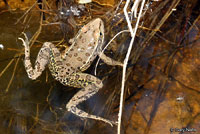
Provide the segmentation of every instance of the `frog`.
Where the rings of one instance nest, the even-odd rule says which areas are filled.
[[[66,110],[80,117],[84,118],[88,118],[102,121],[111,125],[112,126],[117,123],[115,122],[96,115],[90,114],[78,108],[77,109],[77,105],[93,96],[103,87],[103,83],[100,79],[93,75],[83,72],[88,69],[94,60],[98,56],[104,62],[109,65],[116,66],[124,66],[121,62],[115,60],[107,56],[102,52],[102,48],[104,43],[104,24],[102,18],[97,18],[92,20],[81,28],[73,39],[70,39],[71,45],[68,49],[64,49],[62,53],[53,43],[49,42],[45,42],[40,49],[36,59],[34,67],[33,68],[30,59],[30,51],[29,42],[28,38],[24,32],[25,39],[19,38],[22,42],[24,47],[25,52],[24,65],[29,78],[33,80],[37,79],[42,73],[47,65],[54,79],[58,81],[65,86],[68,86],[77,88],[81,88],[70,100],[66,105]]]

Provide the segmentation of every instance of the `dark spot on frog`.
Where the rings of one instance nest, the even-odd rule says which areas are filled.
[[[75,70],[75,68],[71,67],[72,70]]]
[[[86,30],[84,33],[86,34],[89,30]]]
[[[101,84],[101,81],[99,80],[96,81],[97,84]]]
[[[55,55],[54,53],[55,57],[59,57],[60,55],[60,53],[55,53]]]
[[[73,54],[68,54],[68,58],[69,56],[71,59],[72,55]]]
[[[25,57],[25,60],[30,60],[30,57]]]
[[[66,66],[70,66],[70,63],[66,63]]]
[[[94,46],[92,44],[88,44],[89,47]]]
[[[29,73],[29,75],[34,75],[34,71],[33,73],[32,69]]]
[[[77,58],[78,61],[82,61],[82,58],[80,57]]]
[[[87,80],[91,81],[91,77],[92,76],[88,75],[86,77]]]
[[[91,91],[94,89],[90,88],[87,90]]]
[[[56,61],[57,66],[62,65],[62,62],[60,61]]]
[[[77,75],[75,77],[77,81],[80,77],[80,75]]]
[[[74,53],[74,57],[77,57],[78,55],[78,53]]]
[[[82,38],[81,42],[82,40],[82,43],[84,43],[86,42],[86,38]]]
[[[85,82],[86,83],[81,84],[85,87],[89,84]]]
[[[75,106],[71,106],[71,111],[75,113],[76,111],[76,107]]]
[[[85,53],[86,56],[90,56],[90,54],[89,53]]]
[[[30,64],[26,67],[29,69],[32,67]]]

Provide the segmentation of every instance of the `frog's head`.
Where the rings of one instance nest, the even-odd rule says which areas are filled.
[[[102,35],[104,34],[104,26],[103,21],[99,18],[97,18],[92,21],[91,22],[92,27],[93,26],[95,30],[93,31],[99,31],[101,36]]]
[[[103,35],[104,31],[104,26],[103,21],[99,18],[97,18],[93,20],[89,22],[89,23],[82,27],[82,32],[86,33],[86,32],[90,31],[94,31],[94,32],[98,31],[102,33]]]
[[[99,18],[98,18],[94,19],[94,20],[90,22],[90,25],[94,33],[94,36],[97,40],[102,41],[104,40],[104,26],[103,21]]]
[[[96,45],[103,42],[104,38],[104,26],[103,21],[99,18],[97,18],[93,20],[89,22],[89,23],[82,27],[82,28],[79,33],[77,40],[78,41],[82,42],[80,43],[89,44],[96,44]],[[83,38],[85,39],[82,39]]]

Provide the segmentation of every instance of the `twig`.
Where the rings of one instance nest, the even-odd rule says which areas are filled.
[[[136,0],[134,3],[133,7],[132,5],[131,14],[135,13],[134,14],[134,17],[137,18],[137,11],[139,4],[141,1],[142,0]]]
[[[8,92],[9,89],[14,77],[18,63],[19,63],[19,59],[21,58],[18,58],[14,67],[12,75],[7,87],[5,91],[6,92]]]
[[[31,11],[31,9],[37,4],[37,0],[24,14],[19,18],[15,24],[16,25],[27,13]]]
[[[0,74],[0,78],[2,76],[11,64],[13,63],[14,59],[12,59],[3,70]]]
[[[120,0],[119,4],[118,4],[114,14],[116,14],[123,0]]]
[[[123,105],[124,91],[125,84],[126,70],[128,62],[128,61],[132,48],[136,33],[140,19],[142,12],[144,6],[145,0],[143,0],[141,6],[138,18],[135,26],[134,31],[133,30],[132,25],[131,27],[131,23],[128,16],[127,9],[128,5],[130,1],[131,0],[127,0],[123,10],[124,10],[125,17],[128,25],[129,30],[130,30],[132,38],[130,43],[129,46],[124,62],[123,67],[122,82],[121,89],[120,104],[118,119],[118,134],[120,134],[121,126],[122,109]]]

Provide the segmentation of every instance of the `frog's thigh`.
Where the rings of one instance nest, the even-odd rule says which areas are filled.
[[[97,93],[99,89],[103,87],[102,81],[94,76],[93,76],[89,74],[81,73],[75,74],[77,78],[78,77],[80,78],[78,79],[83,79],[88,80],[94,82],[85,86],[73,96],[71,100],[70,100],[66,106],[67,110],[78,116],[86,118],[92,118],[90,119],[100,120],[110,124],[112,127],[112,122],[108,120],[98,116],[89,114],[82,110],[78,108],[77,107],[78,104],[86,100],[92,96],[96,93]],[[75,77],[74,75],[73,77]]]
[[[120,62],[116,61],[113,59],[107,56],[103,53],[100,52],[99,55],[100,59],[102,59],[106,64],[114,66],[117,65],[122,66],[124,65]]]

